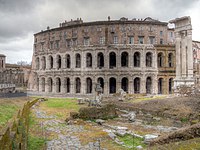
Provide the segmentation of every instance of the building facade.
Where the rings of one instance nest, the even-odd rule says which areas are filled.
[[[27,87],[29,77],[31,68],[29,67],[31,66],[22,66],[14,64],[7,64],[6,61],[6,56],[2,54],[0,54],[0,84],[13,85],[11,86],[15,85],[17,87]]]
[[[80,19],[62,22],[58,28],[51,29],[47,26],[47,30],[34,34],[34,50],[32,64],[32,70],[28,86],[32,93],[47,95],[56,95],[54,94],[65,96],[94,95],[96,83],[100,84],[103,90],[105,97],[115,93],[121,88],[125,91],[131,94],[139,93],[156,94],[168,94],[172,93],[173,81],[175,77],[175,51],[173,29],[168,29],[168,23],[148,18],[136,20],[138,19],[129,20],[126,18],[122,18],[119,20],[110,20],[110,18],[106,21],[89,22],[85,23]]]

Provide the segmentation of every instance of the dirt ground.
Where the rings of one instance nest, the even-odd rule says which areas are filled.
[[[112,103],[114,103],[121,109],[132,111],[136,111],[139,115],[141,111],[144,114],[151,114],[153,118],[154,117],[159,117],[163,118],[163,124],[168,124],[169,123],[173,126],[178,126],[180,127],[189,125],[194,124],[198,122],[200,122],[200,94],[199,96],[189,97],[175,97],[158,99],[148,100],[143,101],[139,102],[134,102],[134,100],[121,102],[113,100],[112,99]],[[168,122],[168,123],[166,121],[167,118]],[[108,102],[108,101],[109,100],[105,101]]]

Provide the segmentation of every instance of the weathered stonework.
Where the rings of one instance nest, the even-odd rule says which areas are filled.
[[[147,18],[143,20],[129,20],[125,18],[121,18],[120,20],[115,20],[101,21],[84,23],[81,19],[74,21],[61,23],[59,28],[49,29],[49,27],[45,30],[34,35],[34,50],[31,76],[29,79],[29,88],[32,94],[33,93],[52,96],[80,96],[84,95],[91,96],[95,95],[95,83],[99,82],[103,89],[105,97],[115,93],[121,88],[125,91],[131,94],[137,93],[158,94],[165,94],[172,93],[173,78],[175,77],[175,47],[173,44],[173,30],[168,28],[167,23]],[[162,65],[158,67],[158,63],[162,63]]]
[[[178,86],[184,85],[189,86],[193,86],[195,81],[194,78],[193,63],[193,59],[192,40],[192,28],[191,21],[190,17],[181,17],[183,18],[178,18],[174,20],[170,21],[170,23],[174,23],[175,24],[175,28],[176,48],[176,77],[174,80],[174,86],[175,90]]]

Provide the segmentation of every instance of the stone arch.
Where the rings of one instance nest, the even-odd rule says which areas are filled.
[[[146,67],[152,67],[152,57],[153,57],[151,52],[147,52],[146,55]]]
[[[81,93],[81,81],[79,77],[78,76],[75,80],[75,92],[77,93]]]
[[[111,69],[115,67],[116,67],[116,56],[115,52],[110,52],[109,57],[109,68]]]
[[[57,69],[60,69],[61,67],[61,56],[59,55],[56,56],[56,61]]]
[[[76,65],[75,64],[76,68],[81,68],[81,56],[78,52],[75,57],[75,61],[76,61],[75,63]]]
[[[47,82],[48,84],[48,92],[50,92],[50,94],[53,90],[53,81],[51,77],[49,77]]]
[[[86,56],[86,67],[92,67],[92,54],[91,53],[87,53]]]
[[[65,93],[70,93],[70,88],[71,86],[70,79],[71,78],[67,77],[64,79],[64,83]]]
[[[49,68],[52,69],[53,69],[53,61],[54,61],[52,56],[50,54],[49,59]]]
[[[100,85],[100,86],[102,89],[102,93],[104,93],[104,79],[101,77],[100,76],[97,80],[97,81]]]
[[[152,84],[152,78],[151,77],[147,77],[146,80],[146,92],[147,94],[151,94]]]
[[[172,94],[173,88],[173,78],[170,78],[169,81],[169,92],[168,90],[169,94]]]
[[[157,63],[158,67],[164,67],[164,56],[162,52],[159,52],[157,58]]]
[[[66,54],[65,57],[65,64],[66,68],[70,68],[71,66],[71,58],[69,54]]]
[[[40,61],[38,56],[36,59],[36,70],[39,70],[40,68]]]
[[[128,56],[129,57],[128,53],[126,52],[122,52],[121,55],[121,67],[128,67],[129,60]]]
[[[111,94],[116,93],[116,78],[112,77],[109,79],[109,93]]]
[[[97,66],[100,70],[103,66],[104,68],[104,56],[102,52],[99,52],[97,55]]]
[[[86,77],[86,92],[87,94],[92,93],[92,80],[89,76],[87,79]]]
[[[158,94],[163,94],[163,78],[159,78],[158,81]]]
[[[43,76],[41,79],[41,91],[44,92],[45,92],[45,78]]]
[[[138,77],[137,76],[134,80],[134,93],[140,93],[140,85],[141,87],[140,82],[140,78]]]
[[[169,53],[168,56],[168,67],[173,67],[173,53]]]
[[[124,77],[123,79],[122,77],[121,84],[121,88],[126,92],[128,92],[128,78]]]
[[[135,52],[133,57],[135,58],[133,58],[134,62],[134,67],[140,67],[140,52]]]
[[[46,57],[44,55],[41,59],[42,70],[45,70],[46,68]]]
[[[60,93],[61,91],[61,81],[60,77],[57,77],[56,80],[56,93]]]

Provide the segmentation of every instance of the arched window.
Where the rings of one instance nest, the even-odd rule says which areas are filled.
[[[57,55],[56,60],[57,65],[57,69],[60,69],[61,67],[61,56],[59,55]]]
[[[112,78],[109,79],[109,84],[110,94],[115,93],[116,93],[116,79],[112,77]]]
[[[146,53],[146,67],[152,67],[152,54],[153,53],[150,52]]]
[[[140,53],[139,52],[135,52],[134,55],[134,67],[140,67]]]
[[[126,92],[128,92],[128,80],[125,76],[124,78],[122,78],[121,84],[121,88]]]
[[[151,94],[152,82],[152,81],[151,77],[147,77],[146,82],[146,92],[147,94]]]
[[[99,83],[101,88],[102,88],[102,92],[104,92],[104,79],[100,77],[101,78],[98,78],[97,82]]]
[[[75,83],[75,89],[76,93],[80,93],[81,91],[81,83],[80,78],[76,78]]]
[[[100,70],[103,66],[104,68],[104,57],[103,53],[99,52],[101,53],[98,53],[97,60],[97,66]]]
[[[87,53],[86,56],[86,67],[92,67],[92,54],[91,53]]]
[[[49,66],[51,70],[53,67],[53,57],[51,56],[49,56]]]
[[[39,70],[40,68],[40,62],[38,56],[36,59],[36,70]]]
[[[86,93],[92,93],[92,79],[91,78],[87,78],[86,81]]]
[[[70,78],[65,78],[64,83],[65,92],[68,93],[70,93]]]
[[[123,52],[121,55],[121,66],[124,67],[128,67],[128,53],[127,52]]]
[[[76,68],[81,68],[81,58],[80,54],[76,54]]]
[[[138,77],[137,76],[134,80],[134,93],[140,93],[140,78]]]
[[[157,61],[158,67],[163,67],[164,65],[164,58],[163,53],[159,52],[161,53],[158,53]]]
[[[116,54],[113,52],[112,51],[109,55],[109,68],[111,69],[115,67],[116,67]]]
[[[158,94],[163,94],[163,78],[159,78],[158,81]]]
[[[46,58],[43,56],[41,60],[42,64],[42,70],[45,70],[46,68]]]
[[[53,81],[51,77],[49,78],[48,79],[48,92],[52,92],[53,88]]]
[[[70,68],[71,66],[71,62],[70,55],[68,53],[65,57],[65,62],[66,68]]]
[[[173,55],[174,54],[170,53],[168,55],[168,65],[169,67],[173,67]]]
[[[169,81],[169,94],[172,94],[173,81],[173,78],[170,78]]]
[[[60,78],[56,78],[56,92],[59,93],[61,92],[61,79]]]
[[[44,92],[45,92],[45,78],[41,78],[41,91]]]

